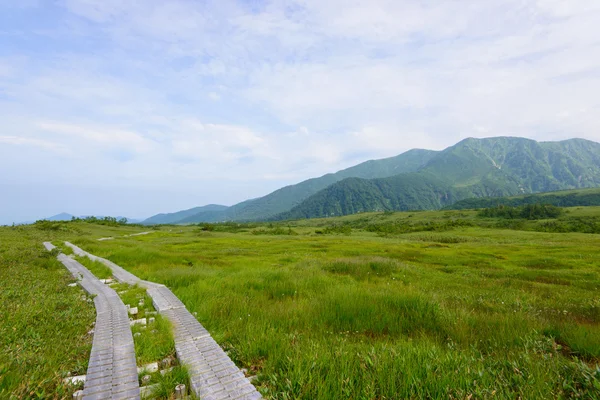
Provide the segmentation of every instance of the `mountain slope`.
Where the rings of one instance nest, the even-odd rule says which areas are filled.
[[[590,206],[600,206],[600,188],[589,188],[585,189],[578,189],[523,195],[508,197],[496,197],[470,198],[459,201],[449,206],[444,209],[454,209],[458,210],[465,209],[487,208],[502,205],[517,207],[530,204],[548,204],[561,207]]]
[[[445,207],[455,201],[471,197],[502,196],[566,189],[600,186],[600,144],[582,139],[575,139],[559,142],[538,142],[522,138],[500,137],[484,139],[467,139],[437,154],[416,173],[400,175],[385,179],[363,180],[347,180],[336,183],[310,197],[290,211],[278,215],[274,219],[308,218],[332,215],[343,215],[360,211],[430,209]]]
[[[467,187],[478,184],[483,191],[475,194],[481,196],[500,196],[521,193],[531,193],[585,187],[600,186],[600,144],[582,139],[574,139],[558,142],[537,142],[529,139],[508,137],[498,137],[483,139],[466,139],[443,151],[421,170],[442,177],[446,181],[458,186]]]
[[[289,210],[310,196],[329,186],[346,178],[352,177],[363,178],[381,178],[396,175],[400,173],[416,171],[432,159],[438,152],[429,150],[413,149],[397,156],[384,159],[368,161],[338,172],[307,180],[295,185],[286,186],[260,198],[246,201],[235,205],[229,208],[224,212],[219,211],[214,213],[203,210],[193,215],[186,216],[177,222],[182,223],[213,222],[227,220],[236,220],[240,221],[249,220],[267,219],[281,213]]]
[[[211,204],[205,206],[197,207],[172,213],[163,213],[152,216],[142,222],[144,224],[166,224],[177,223],[181,220],[193,215],[200,213],[206,212],[211,213],[215,212],[216,213],[223,212],[229,208],[227,206]]]
[[[387,178],[373,179],[348,178],[329,187],[312,196],[296,207],[289,211],[279,215],[274,219],[289,219],[312,218],[344,215],[368,211],[435,209],[451,204],[457,200],[456,191],[444,182],[432,176],[418,173],[407,173]]]

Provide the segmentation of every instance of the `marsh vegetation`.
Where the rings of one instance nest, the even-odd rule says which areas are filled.
[[[259,224],[223,224],[158,227],[152,235],[123,237],[124,228],[66,223],[55,232],[70,230],[68,239],[89,252],[112,260],[143,279],[167,284],[211,333],[237,364],[258,377],[254,382],[266,398],[281,399],[351,398],[358,399],[438,398],[597,398],[600,391],[600,236],[582,229],[572,221],[598,221],[600,208],[581,207],[562,210],[558,217],[539,219],[486,217],[474,211],[402,212],[366,213],[346,217]],[[570,227],[571,232],[552,231],[551,225]],[[108,235],[116,237],[110,241],[95,240]],[[27,234],[39,235],[34,228],[27,228]]]
[[[505,219],[466,211],[360,214],[341,218],[287,222],[279,224],[221,224],[168,228],[143,238],[99,242],[83,237],[76,240],[83,248],[116,262],[142,278],[168,284],[239,365],[259,375],[255,383],[267,398],[399,398],[422,397],[444,398],[487,397],[562,397],[595,396],[600,388],[598,361],[600,356],[599,237],[595,234],[538,232],[550,223],[562,223],[579,218],[597,218],[599,208],[578,208],[556,214],[557,218],[532,219],[522,218],[510,219],[520,223],[506,230]]]

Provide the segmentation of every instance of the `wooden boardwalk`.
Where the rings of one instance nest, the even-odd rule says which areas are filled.
[[[153,304],[157,311],[171,322],[174,328],[175,346],[178,358],[182,364],[187,366],[190,375],[191,389],[201,400],[253,400],[262,398],[260,394],[256,389],[210,335],[209,333],[186,308],[185,306],[166,286],[142,280],[111,261],[93,255],[68,242],[64,242],[78,255],[85,256],[101,262],[112,269],[114,278],[120,281],[145,287],[149,296],[153,299]]]
[[[115,291],[101,282],[88,270],[83,265],[61,253],[58,258],[78,281],[79,285],[89,294],[93,296],[96,310],[96,319],[93,340],[83,393],[83,398],[87,400],[106,399],[139,399],[140,395],[133,337],[131,332],[127,310],[121,299]],[[55,247],[48,242],[44,242],[46,249],[51,250]]]

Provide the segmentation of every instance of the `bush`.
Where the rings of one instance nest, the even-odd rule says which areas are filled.
[[[286,229],[282,227],[276,227],[274,228],[266,229],[264,228],[252,230],[251,233],[254,235],[298,235],[298,233],[289,227]]]
[[[200,229],[203,231],[214,231],[215,229],[215,225],[213,224],[206,223],[204,224],[200,224]]]
[[[545,232],[564,233],[569,232],[594,233],[600,233],[600,219],[592,217],[589,218],[573,217],[562,220],[548,221],[540,222],[535,228],[535,230]]]
[[[514,207],[502,205],[481,210],[478,214],[479,217],[490,218],[519,219],[526,219],[533,220],[542,219],[557,218],[563,214],[563,209],[552,205],[542,204],[530,204],[518,207]]]
[[[102,225],[111,226],[115,226],[128,225],[128,221],[127,218],[122,218],[118,219],[114,217],[107,216],[105,217],[101,217],[90,216],[82,218],[73,217],[72,220],[74,222],[83,222]]]
[[[58,222],[54,222],[46,220],[39,220],[35,222],[35,226],[37,229],[49,231],[56,231],[60,230],[63,226],[63,224]]]
[[[366,231],[377,233],[381,235],[397,234],[401,234],[415,232],[439,232],[448,231],[460,227],[466,227],[473,226],[472,222],[462,219],[455,219],[441,222],[428,221],[426,222],[413,222],[415,223],[400,221],[389,222],[378,224],[370,224],[365,227]]]
[[[325,228],[322,230],[315,231],[315,233],[320,234],[338,234],[347,235],[351,234],[352,230],[351,226],[345,225],[332,225],[334,226],[329,226]]]
[[[200,231],[207,232],[239,233],[247,232],[251,229],[258,227],[260,225],[253,223],[224,222],[218,223],[201,223],[197,225],[200,229]]]

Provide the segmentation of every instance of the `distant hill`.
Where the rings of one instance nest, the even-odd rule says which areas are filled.
[[[474,198],[464,199],[444,208],[457,210],[466,209],[487,208],[502,205],[516,207],[531,204],[548,204],[561,207],[590,206],[600,206],[600,188],[593,188],[589,189],[580,189],[524,195],[508,197],[496,197]]]
[[[363,211],[386,210],[416,210],[441,208],[463,199],[475,197],[508,196],[520,194],[600,186],[600,144],[582,139],[574,139],[558,142],[538,142],[528,139],[508,137],[498,137],[485,139],[466,139],[436,154],[415,173],[406,173],[384,179],[348,179],[334,184],[308,198],[292,209],[278,215],[273,219],[285,219],[308,218],[348,214]]]
[[[74,216],[70,214],[64,212],[47,218],[44,218],[49,221],[70,221]]]
[[[211,204],[205,206],[197,207],[185,210],[172,213],[163,213],[155,215],[143,221],[142,223],[150,225],[155,224],[166,224],[177,223],[186,218],[200,213],[217,213],[222,212],[228,209],[228,207],[221,205]]]
[[[243,221],[267,219],[286,211],[299,204],[308,197],[333,184],[349,177],[366,178],[383,178],[407,172],[414,172],[431,160],[438,152],[429,150],[414,149],[393,157],[377,160],[370,160],[338,172],[307,180],[295,185],[286,186],[263,197],[242,202],[226,209],[211,210],[201,207],[181,212],[189,214],[177,220],[179,213],[169,214],[167,218],[160,216],[165,214],[154,216],[144,221],[145,224],[162,223],[184,223],[215,222],[232,220]],[[190,212],[197,209],[197,212]]]

